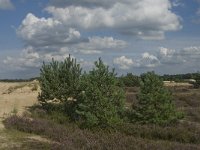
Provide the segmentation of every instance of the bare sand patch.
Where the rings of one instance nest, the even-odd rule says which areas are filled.
[[[12,83],[0,82],[0,118],[2,118],[9,114],[14,113],[20,115],[29,107],[37,103],[37,98],[39,90],[40,89],[35,90],[34,88],[37,83],[33,82],[26,82]],[[1,123],[0,125],[0,129],[2,127]]]

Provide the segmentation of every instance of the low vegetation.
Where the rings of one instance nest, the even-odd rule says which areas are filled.
[[[31,134],[37,134],[46,138],[53,142],[49,146],[53,149],[66,149],[66,145],[68,149],[114,149],[118,150],[125,149],[159,149],[163,150],[168,149],[199,149],[200,139],[200,128],[194,123],[189,123],[185,121],[179,123],[175,125],[162,126],[146,124],[146,125],[126,123],[119,125],[114,129],[104,129],[96,128],[91,130],[85,129],[80,129],[77,124],[70,122],[66,121],[62,122],[53,114],[49,114],[43,111],[36,108],[31,116],[22,116],[24,117],[13,116],[5,120],[4,123],[7,129],[14,129]]]
[[[134,75],[131,73],[127,73],[127,75],[126,76],[122,76],[118,78],[121,84],[122,84],[127,87],[139,87],[140,85],[140,80],[139,76]]]

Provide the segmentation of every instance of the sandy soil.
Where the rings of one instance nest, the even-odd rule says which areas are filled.
[[[38,82],[36,81],[32,81],[34,82],[24,82],[12,83],[0,82],[0,149],[11,149],[14,147],[20,147],[20,146],[23,142],[24,141],[18,142],[16,142],[15,138],[13,138],[13,133],[7,133],[2,122],[3,118],[4,118],[12,114],[14,114],[21,115],[28,107],[33,105],[37,103],[37,98],[39,90]],[[45,141],[44,142],[48,141],[48,140],[39,136],[35,136],[19,135],[19,138],[24,138],[27,140],[32,138],[32,140],[36,140],[41,142]],[[14,137],[18,137],[15,134]]]
[[[37,103],[37,97],[39,90],[40,89],[32,89],[36,86],[37,88],[38,84],[35,80],[34,82],[30,82],[10,83],[0,82],[0,117],[1,119],[12,113],[16,113],[19,115],[21,115],[27,108],[27,107],[31,106],[36,103]],[[2,125],[0,122],[0,127],[2,127]]]

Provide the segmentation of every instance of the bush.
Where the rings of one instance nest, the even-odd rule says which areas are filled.
[[[196,80],[196,82],[194,84],[194,88],[199,88],[200,86],[200,80]]]
[[[125,76],[119,77],[119,80],[127,87],[135,87],[133,86],[139,87],[140,83],[139,81],[139,77],[134,75],[131,73],[127,73],[127,75]]]
[[[138,103],[133,108],[134,113],[133,121],[138,121],[142,123],[146,123],[161,124],[169,123],[174,121],[181,117],[182,117],[182,113],[176,112],[174,103],[173,102],[172,94],[166,89],[163,86],[163,81],[153,72],[149,72],[142,75],[141,76],[141,87],[140,92],[137,97],[138,99]]]
[[[80,89],[80,82],[81,70],[80,65],[76,63],[76,59],[71,58],[69,54],[69,57],[67,58],[62,62],[59,62],[54,60],[53,59],[51,63],[47,64],[44,63],[41,69],[40,77],[39,81],[41,89],[41,92],[38,97],[39,102],[41,103],[44,109],[48,110],[57,109],[55,110],[59,109],[62,111],[66,111],[64,112],[71,116],[75,115],[73,113],[76,105],[75,102],[80,92],[79,87]]]
[[[95,68],[87,74],[84,74],[81,81],[82,91],[82,93],[78,107],[77,114],[79,114],[83,119],[83,125],[87,127],[99,126],[103,127],[110,126],[121,122],[120,114],[122,114],[124,109],[125,95],[124,90],[117,86],[118,84],[118,80],[116,79],[116,75],[114,71],[115,70],[110,71],[108,66],[104,65],[103,60],[99,59],[100,60],[95,62]]]

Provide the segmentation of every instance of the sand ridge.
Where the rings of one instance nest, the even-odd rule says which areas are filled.
[[[16,113],[19,115],[21,115],[27,108],[27,107],[31,106],[36,103],[37,103],[37,98],[39,90],[40,89],[36,87],[39,87],[37,82],[33,81],[35,82],[17,82],[12,83],[0,82],[0,118],[1,118],[11,113]]]

